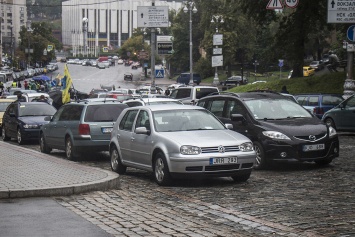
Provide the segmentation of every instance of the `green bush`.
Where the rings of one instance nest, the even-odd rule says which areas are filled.
[[[196,63],[194,67],[194,71],[200,74],[201,78],[205,78],[213,76],[214,72],[213,67],[212,69],[211,64],[210,60],[209,60],[205,58],[200,58],[197,63]]]

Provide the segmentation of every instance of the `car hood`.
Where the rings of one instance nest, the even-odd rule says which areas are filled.
[[[203,147],[216,146],[221,145],[226,146],[231,145],[241,144],[245,142],[251,142],[248,138],[243,135],[238,133],[231,130],[226,129],[224,130],[201,130],[187,131],[169,132],[165,132],[159,133],[164,137],[177,143],[181,145],[191,145]]]
[[[296,136],[314,135],[327,133],[327,129],[326,125],[321,122],[318,118],[295,118],[291,119],[279,120],[274,120],[262,121],[258,120],[260,126],[263,130],[272,131],[278,131],[284,133],[285,135]]]
[[[44,118],[48,116],[26,116],[24,117],[19,117],[18,120],[19,120],[26,124],[42,124],[42,125],[47,123],[50,121],[45,121]]]

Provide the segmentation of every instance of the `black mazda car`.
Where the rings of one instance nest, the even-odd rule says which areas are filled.
[[[259,169],[265,168],[271,163],[275,161],[289,161],[314,162],[320,165],[325,165],[330,163],[335,158],[339,156],[339,143],[338,136],[334,128],[326,125],[315,116],[305,109],[300,105],[281,94],[276,92],[264,91],[257,92],[235,93],[221,92],[210,95],[199,100],[197,105],[205,108],[209,110],[224,123],[228,123],[233,125],[233,130],[238,132],[246,136],[252,140],[257,156],[256,163],[254,168]]]

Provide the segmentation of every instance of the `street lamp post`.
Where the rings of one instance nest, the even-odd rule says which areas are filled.
[[[218,50],[218,46],[222,46],[223,44],[223,39],[222,35],[219,35],[218,27],[220,23],[224,23],[224,20],[222,15],[213,15],[211,21],[211,23],[215,23],[216,25],[216,33],[214,36],[213,45],[215,45],[216,49],[214,53],[212,54],[222,54],[222,49]],[[223,60],[223,57],[222,55],[219,56],[212,56],[216,59],[211,61],[216,61],[215,72],[215,76],[213,80],[213,84],[216,85],[220,84],[219,83],[218,70],[218,64],[222,63],[222,67],[224,62],[219,59],[222,59]]]
[[[88,53],[87,49],[88,45],[87,47],[87,33],[88,25],[87,27],[88,22],[88,18],[84,17],[82,20],[83,26],[82,24],[83,35],[83,39],[84,55],[86,55],[87,56],[88,54],[87,51]]]
[[[27,49],[28,55],[27,69],[30,65],[30,52],[31,54],[30,45],[30,33],[34,32],[33,31],[31,28],[31,21],[28,21],[26,22],[27,26],[27,31],[28,47]]]
[[[11,65],[13,69],[14,66],[14,46],[13,31],[13,26],[10,26],[11,42],[10,48],[11,50]]]
[[[185,7],[184,5],[183,11],[186,13],[189,12],[189,37],[190,41],[189,45],[190,55],[190,84],[193,84],[193,63],[192,50],[193,46],[192,39],[192,13],[196,13],[197,11],[195,4],[192,0],[184,2]]]

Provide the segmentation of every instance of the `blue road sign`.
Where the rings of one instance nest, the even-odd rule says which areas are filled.
[[[280,59],[279,62],[278,66],[281,67],[283,67],[283,62],[285,61]]]
[[[349,27],[347,31],[347,36],[350,41],[355,42],[355,25],[353,25]]]
[[[164,69],[156,69],[155,72],[155,77],[158,78],[164,78]]]

